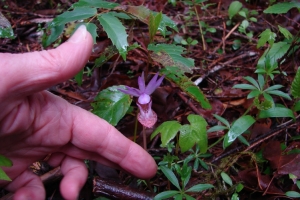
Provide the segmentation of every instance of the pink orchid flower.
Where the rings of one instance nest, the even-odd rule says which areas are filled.
[[[155,74],[155,75],[150,81],[147,86],[145,85],[144,72],[141,74],[143,75],[138,77],[138,83],[139,89],[134,88],[126,86],[126,90],[124,89],[118,89],[122,92],[133,96],[138,97],[137,105],[138,105],[140,111],[138,115],[138,121],[144,126],[148,128],[151,128],[156,123],[157,119],[157,114],[153,111],[151,107],[152,105],[152,101],[150,96],[155,90],[160,85],[164,78],[164,76],[163,76],[158,79],[158,73]]]

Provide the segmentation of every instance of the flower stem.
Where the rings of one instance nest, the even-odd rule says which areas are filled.
[[[146,135],[146,130],[145,132],[146,127],[144,125],[143,128],[143,132],[142,130],[143,134],[143,145],[145,150],[147,150],[147,141],[146,138],[147,140]]]

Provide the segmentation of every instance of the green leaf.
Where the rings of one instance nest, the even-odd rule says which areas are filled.
[[[194,146],[195,142],[195,139],[193,133],[194,132],[191,127],[190,125],[182,125],[180,129],[179,141],[179,145],[181,149],[182,154]]]
[[[264,90],[264,92],[266,92],[279,89],[283,87],[283,85],[277,84],[278,85],[274,85],[269,87]]]
[[[114,3],[100,0],[79,0],[79,1],[73,4],[72,6],[73,8],[80,7],[91,7],[107,9],[112,9],[119,5],[118,3]]]
[[[284,98],[290,100],[292,100],[290,96],[288,94],[278,90],[270,90],[272,91],[267,91],[268,94],[271,94],[283,97]]]
[[[186,194],[182,195],[184,196],[186,200],[196,200],[196,199]],[[182,197],[179,199],[177,200],[182,200],[183,198]]]
[[[208,133],[218,131],[224,130],[228,129],[228,127],[219,125],[215,126],[214,126],[208,129],[207,131]]]
[[[262,93],[258,90],[253,90],[247,95],[247,99],[253,98],[256,97],[257,97]]]
[[[149,29],[150,41],[153,41],[154,37],[155,36],[158,29],[160,23],[162,19],[162,13],[159,13],[155,15],[151,13],[149,17],[150,17],[149,22]]]
[[[210,184],[198,184],[193,186],[187,190],[185,191],[188,192],[201,192],[208,189],[214,188],[214,186]]]
[[[181,189],[177,178],[173,172],[172,171],[172,170],[164,166],[160,166],[160,168],[161,170],[171,183],[180,190]]]
[[[148,50],[153,51],[151,54],[152,59],[160,63],[165,67],[170,66],[175,66],[181,69],[183,72],[192,73],[192,69],[194,68],[194,60],[192,59],[186,58],[180,55],[184,53],[185,48],[181,46],[172,44],[159,44],[155,45],[153,44],[149,44],[148,46]]]
[[[233,185],[232,180],[227,173],[223,172],[221,172],[221,176],[224,182],[231,186]]]
[[[116,126],[121,118],[125,115],[131,104],[132,100],[129,95],[125,94],[117,89],[120,88],[125,89],[125,87],[123,86],[112,86],[100,92],[95,98],[94,103],[91,104],[93,108],[93,113],[100,117],[104,119],[114,126]]]
[[[233,1],[230,5],[228,9],[228,10],[229,19],[233,19],[231,18],[236,15],[240,10],[243,6],[242,3],[241,3],[238,1]]]
[[[260,88],[260,90],[263,90],[265,84],[265,80],[263,75],[259,74],[258,75],[258,81]]]
[[[241,136],[238,136],[239,141],[248,146],[250,146],[250,143],[247,141],[245,137],[242,136],[244,135],[239,135]]]
[[[276,37],[276,33],[272,32],[269,28],[267,29],[266,29],[258,36],[260,37],[257,44],[257,48],[261,48],[260,47],[265,45],[267,42],[271,45],[269,46],[272,46],[274,42]]]
[[[259,114],[258,118],[262,118],[279,117],[290,117],[294,119],[295,118],[292,110],[288,109],[289,108],[279,107],[274,107],[272,108],[271,108],[267,110],[261,110]]]
[[[206,153],[208,145],[208,141],[206,129],[207,124],[206,120],[202,117],[198,115],[192,114],[190,114],[187,118],[191,125],[192,131],[193,129],[194,140],[197,144],[198,143],[200,150],[201,153]]]
[[[292,34],[285,28],[280,26],[281,25],[278,25],[279,31],[283,34],[286,39],[293,39],[294,38]]]
[[[11,181],[11,180],[3,170],[3,169],[0,168],[0,180]]]
[[[299,193],[295,191],[289,191],[284,194],[287,196],[293,198],[300,198],[300,193]]]
[[[244,187],[243,184],[239,183],[238,184],[236,187],[236,192],[240,192]]]
[[[162,192],[156,195],[153,200],[158,200],[167,199],[171,197],[175,196],[175,195],[180,193],[179,191],[171,190],[169,191]]]
[[[52,27],[67,24],[65,23],[71,22],[77,20],[81,20],[86,19],[93,16],[97,14],[97,12],[96,8],[93,8],[82,7],[78,8],[73,8],[75,9],[71,11],[67,11],[62,14],[55,17],[53,21],[50,23],[50,27]]]
[[[124,60],[126,60],[127,49],[128,45],[127,38],[128,35],[127,34],[125,28],[119,20],[119,19],[109,13],[105,13],[98,16],[98,19],[103,28],[114,45],[115,45],[123,59]]]
[[[251,83],[253,85],[258,89],[260,89],[260,86],[259,86],[257,81],[253,78],[249,76],[245,76],[247,77],[244,77],[244,79]]]
[[[95,24],[91,23],[87,23],[85,24],[86,26],[88,32],[89,30],[89,32],[92,36],[94,44],[96,44],[96,38],[98,37],[97,30],[97,26]]]
[[[14,39],[15,37],[14,32],[13,34],[13,30],[10,23],[2,13],[0,11],[0,38],[5,38]]]
[[[185,92],[192,98],[196,101],[201,104],[202,108],[207,109],[211,109],[211,106],[205,95],[202,92],[199,87],[194,84],[188,77],[182,74],[181,70],[175,67],[167,67],[165,68],[160,70],[161,73],[165,75],[167,79],[173,82]]]
[[[258,89],[254,86],[249,84],[237,84],[232,87],[232,88],[237,89],[246,89],[251,90]]]
[[[229,130],[227,134],[228,134],[228,142],[232,142],[236,140],[235,139],[247,130],[255,121],[255,120],[252,116],[248,115],[246,115],[237,119],[233,124]]]
[[[171,140],[175,137],[179,130],[180,130],[181,124],[176,121],[167,121],[163,123],[158,127],[156,129],[151,135],[151,140],[159,133],[161,133],[161,137],[162,145],[163,146],[165,147],[170,141]]]
[[[296,112],[300,111],[300,100],[297,102],[296,103],[293,108],[294,111]]]
[[[226,128],[230,128],[230,123],[224,118],[216,114],[213,114],[214,117],[225,125],[228,127]]]
[[[9,167],[13,166],[13,164],[11,160],[0,154],[0,167],[4,166],[5,167]]]
[[[83,71],[84,71],[83,68],[80,72],[75,75],[75,80],[80,87],[82,85]]]
[[[46,34],[47,31],[45,32],[42,38],[42,43],[43,47],[47,47],[56,40],[57,40],[57,39],[62,33],[64,29],[65,25],[63,23],[62,25],[52,26],[48,26],[47,30],[48,30],[49,30],[51,34],[48,37]]]
[[[263,11],[264,13],[275,14],[287,13],[289,10],[295,7],[298,8],[300,8],[300,3],[298,2],[280,2],[282,3],[277,3],[267,8],[267,9]]]
[[[294,98],[299,98],[300,96],[300,66],[297,71],[294,79],[291,86],[291,94],[292,94]]]

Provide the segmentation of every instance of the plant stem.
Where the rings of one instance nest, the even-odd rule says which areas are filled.
[[[147,139],[146,141],[147,137],[146,139],[146,133],[145,129],[146,129],[144,125],[143,128],[143,132],[142,130],[143,134],[143,146],[146,151],[147,149]]]
[[[197,9],[196,5],[194,5],[194,8],[196,15],[199,26],[201,37],[203,46],[203,50],[206,51],[206,46],[203,33],[202,28],[200,21],[199,15]]]
[[[209,150],[211,148],[220,142],[222,140],[224,140],[222,139],[226,136],[225,135],[220,138],[215,142],[208,147]]]

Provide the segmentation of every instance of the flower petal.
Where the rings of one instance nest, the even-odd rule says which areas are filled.
[[[164,76],[163,76],[158,80],[157,81],[158,75],[158,73],[155,74],[155,75],[150,81],[147,86],[145,90],[145,93],[149,95],[153,93],[155,90],[161,83],[164,78]]]
[[[145,87],[144,71],[143,73],[142,71],[142,75],[138,77],[138,82],[139,90],[143,93],[145,90],[146,85]]]
[[[138,89],[126,86],[125,85],[126,89],[127,90],[121,89],[119,88],[118,90],[126,94],[133,95],[131,96],[139,97],[142,93]]]

